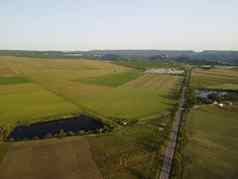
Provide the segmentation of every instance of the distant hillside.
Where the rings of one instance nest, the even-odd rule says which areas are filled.
[[[234,64],[238,65],[238,51],[204,51],[200,52],[190,51],[166,50],[102,50],[80,51],[71,51],[67,52],[59,51],[22,51],[0,50],[0,55],[7,55],[22,56],[35,57],[58,58],[62,58],[66,57],[71,58],[78,58],[85,57],[108,60],[124,60],[124,59],[128,60],[138,59],[158,61],[159,60],[173,60],[177,62],[194,63],[200,63],[204,62],[213,63]]]
[[[155,60],[172,59],[177,61],[181,61],[185,62],[188,61],[193,61],[195,60],[200,61],[217,62],[231,64],[238,64],[238,51],[204,51],[200,52],[190,51],[182,51],[160,50],[104,50],[100,51],[98,50],[94,50],[96,51],[80,52],[83,54],[87,56],[91,56],[100,57],[106,59],[110,59],[128,58],[132,59],[137,58],[141,58],[151,60]]]
[[[226,63],[237,64],[238,64],[238,51],[202,51],[204,52],[196,53],[190,57],[193,59],[206,60],[213,61],[218,61]]]
[[[159,50],[95,50],[93,51],[89,51],[85,53],[88,55],[96,55],[100,56],[107,55],[117,55],[125,57],[140,58],[148,58],[154,56],[160,55],[165,57],[170,58],[186,55],[191,55],[195,52],[191,51],[177,51],[163,50],[165,51]]]

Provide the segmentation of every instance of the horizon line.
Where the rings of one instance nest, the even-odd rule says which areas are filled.
[[[75,52],[77,51],[82,52],[99,51],[187,51],[196,52],[213,51],[223,51],[238,52],[238,48],[237,50],[222,49],[204,49],[200,50],[190,49],[149,49],[145,48],[139,49],[103,49],[97,48],[99,49],[72,49],[68,50],[58,49],[39,49],[0,49],[0,51],[27,51],[46,52],[65,52],[63,53],[70,52]]]

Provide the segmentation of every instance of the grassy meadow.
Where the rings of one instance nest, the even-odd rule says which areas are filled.
[[[95,160],[101,172],[105,178],[120,179],[120,178],[127,179],[155,178],[158,169],[161,165],[163,146],[165,139],[168,134],[168,130],[171,122],[171,115],[165,115],[162,117],[157,117],[150,119],[144,120],[134,124],[123,127],[124,128],[117,129],[108,134],[99,136],[89,136],[87,137],[90,144],[92,153]]]
[[[0,85],[15,84],[29,83],[31,81],[23,77],[0,77]]]
[[[237,178],[238,176],[237,165],[238,167],[238,132],[237,134],[238,126],[238,115],[237,117],[238,110],[238,106],[236,105],[222,109],[212,105],[205,105],[191,110],[186,119],[186,132],[188,137],[188,141],[183,151],[184,159],[183,163],[184,167],[183,178],[186,179],[188,178],[193,179],[209,179],[213,178],[220,179],[224,179]]]
[[[154,76],[148,75],[144,75],[142,71],[101,61],[91,60],[50,59],[38,59],[10,57],[1,57],[0,62],[0,98],[3,103],[1,103],[0,114],[1,120],[0,125],[34,120],[47,119],[56,116],[60,116],[83,112],[108,118],[121,118],[127,120],[137,119],[143,117],[160,113],[172,108],[176,101],[170,97],[172,93],[179,81],[179,77],[158,75]]]
[[[0,113],[1,118],[0,125],[3,126],[8,126],[10,127],[16,123],[30,122],[42,120],[49,118],[53,119],[62,116],[71,114],[77,112],[77,107],[51,92],[41,88],[39,85],[33,84],[26,84],[8,85],[0,88],[2,90],[0,93],[1,104]]]
[[[82,79],[80,82],[88,84],[102,85],[105,86],[117,87],[123,84],[135,79],[141,75],[142,73],[143,72],[135,71],[129,71],[127,72],[123,72],[119,73],[109,74],[102,76],[91,78],[86,79]]]

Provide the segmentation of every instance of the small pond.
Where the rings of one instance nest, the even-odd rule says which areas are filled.
[[[49,138],[55,136],[73,135],[85,132],[95,132],[100,129],[104,130],[104,124],[101,122],[85,115],[80,115],[80,116],[68,118],[69,119],[62,119],[53,121],[36,123],[29,125],[22,125],[18,126],[9,134],[8,139],[9,140],[23,140]]]
[[[202,98],[209,98],[214,96],[215,97],[222,97],[227,95],[228,93],[229,92],[221,91],[207,90],[196,90],[195,93],[197,97]]]
[[[218,100],[219,101],[224,100],[228,100],[235,99],[237,96],[237,92],[232,91],[214,90],[205,89],[201,89],[199,90],[195,90],[195,96],[199,99],[204,102],[211,103]]]

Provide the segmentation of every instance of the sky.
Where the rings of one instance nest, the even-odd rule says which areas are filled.
[[[196,50],[238,50],[238,0],[0,0],[0,49],[21,50],[80,50],[103,49],[141,49]]]

